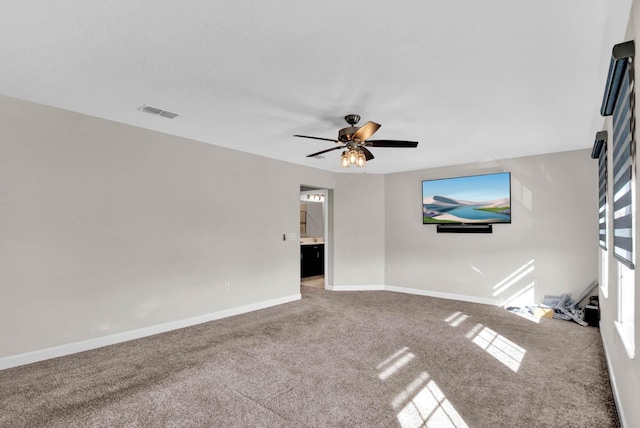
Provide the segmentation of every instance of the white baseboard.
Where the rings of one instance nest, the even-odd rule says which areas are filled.
[[[216,320],[295,301],[301,299],[300,293],[283,297],[211,313],[189,318],[129,331],[57,346],[6,357],[0,358],[0,370],[11,368],[36,362],[68,355],[128,341]]]
[[[614,373],[611,368],[609,355],[605,338],[602,334],[602,329],[600,329],[600,334],[605,354],[605,359],[607,363],[608,372],[615,403],[620,423],[623,428],[628,426],[625,416],[624,410],[621,402],[619,396]]]
[[[418,295],[455,300],[484,304],[495,306],[500,306],[501,302],[499,300],[472,296],[455,294],[419,289],[386,285],[336,285],[326,284],[325,289],[333,291],[379,291],[383,290],[408,294]]]
[[[500,301],[495,299],[484,298],[473,296],[455,294],[419,289],[385,285],[384,289],[388,291],[399,292],[401,293],[418,295],[462,301],[498,306],[500,305]]]

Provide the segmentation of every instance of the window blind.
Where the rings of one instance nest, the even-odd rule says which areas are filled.
[[[613,234],[614,256],[629,268],[633,269],[633,200],[632,196],[634,155],[635,155],[634,140],[634,112],[633,82],[631,76],[634,68],[625,60],[623,77],[613,111],[613,181]]]
[[[607,250],[607,238],[606,234],[607,230],[607,174],[608,171],[607,166],[607,144],[605,140],[602,146],[598,159],[599,167],[599,204],[598,211],[599,245],[602,249]]]

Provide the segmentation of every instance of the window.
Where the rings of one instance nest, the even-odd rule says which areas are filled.
[[[601,258],[600,265],[601,269],[600,282],[600,289],[603,297],[606,298],[608,297],[609,269],[609,260],[607,251],[601,249],[600,252]]]
[[[613,131],[611,161],[612,168],[611,179],[613,197],[611,207],[613,222],[613,255],[618,261],[617,283],[618,291],[618,312],[615,326],[629,358],[633,359],[635,355],[635,238],[636,213],[635,200],[636,195],[635,164],[636,141],[635,136],[635,97],[634,64],[635,46],[633,40],[614,46],[601,111],[602,116],[613,115],[612,127]],[[603,246],[602,229],[600,226],[600,246],[606,249],[606,227],[605,225]],[[603,255],[602,262],[603,273],[608,262]],[[607,212],[605,203],[605,218]],[[594,153],[598,152],[594,146]]]
[[[629,61],[623,76],[618,97],[615,103],[613,115],[613,232],[614,256],[620,261],[618,275],[618,319],[615,325],[629,358],[635,358],[634,292],[635,284],[634,261],[635,187],[634,171],[635,167],[635,133],[634,100],[633,62]]]
[[[618,273],[619,298],[618,315],[618,320],[615,322],[616,328],[629,358],[634,359],[635,355],[635,309],[634,305],[635,293],[635,272],[622,263],[618,263],[619,270]]]

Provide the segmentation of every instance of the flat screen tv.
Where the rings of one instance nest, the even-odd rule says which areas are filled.
[[[511,223],[511,205],[510,176],[509,172],[429,180],[422,181],[422,206],[423,224],[482,224]]]

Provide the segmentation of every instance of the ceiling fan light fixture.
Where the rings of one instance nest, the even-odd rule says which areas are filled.
[[[364,167],[366,163],[366,158],[363,152],[359,152],[357,156],[356,166],[359,167]]]
[[[348,157],[349,165],[353,165],[356,164],[358,156],[358,152],[355,150],[351,149],[348,153]]]
[[[342,168],[346,168],[349,167],[349,158],[346,151],[342,153],[341,158],[341,166]]]

